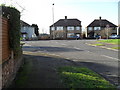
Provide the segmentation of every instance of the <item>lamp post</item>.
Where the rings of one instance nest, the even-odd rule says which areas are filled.
[[[53,20],[53,32],[52,30],[53,35],[53,39],[55,39],[54,33],[55,29],[54,20],[54,2],[52,5],[53,7],[52,8]]]
[[[110,32],[108,31],[109,29],[109,24],[106,25],[107,29],[107,40],[109,35],[108,33]]]

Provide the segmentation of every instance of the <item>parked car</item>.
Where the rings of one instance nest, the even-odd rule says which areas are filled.
[[[108,37],[110,38],[108,39],[120,39],[120,35],[112,35]]]
[[[77,39],[77,40],[82,38],[78,37],[80,36],[70,36],[69,39]]]

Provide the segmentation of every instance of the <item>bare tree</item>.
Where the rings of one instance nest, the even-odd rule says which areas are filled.
[[[101,30],[100,34],[101,36],[106,38],[107,37],[111,35],[112,33],[112,28],[106,28],[102,30]]]
[[[58,38],[61,39],[65,37],[65,31],[61,30],[54,30],[56,31],[52,31],[52,35],[54,38]]]

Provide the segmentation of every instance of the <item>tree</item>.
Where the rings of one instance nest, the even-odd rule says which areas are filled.
[[[39,36],[39,29],[37,24],[32,24],[32,28],[33,26],[35,28],[35,32],[36,36]]]
[[[52,36],[55,38],[59,38],[60,39],[65,38],[65,31],[61,30],[54,30],[56,31],[52,31]]]
[[[112,34],[112,29],[110,28],[106,28],[102,30],[101,29],[100,35],[105,38],[106,38]]]

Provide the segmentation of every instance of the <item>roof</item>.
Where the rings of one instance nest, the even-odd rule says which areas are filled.
[[[21,26],[32,26],[27,23],[21,20],[20,19]]]
[[[59,20],[55,23],[54,24],[54,26],[81,26],[81,21],[77,19],[61,19]],[[53,25],[49,26],[52,27]]]
[[[86,27],[106,27],[106,25],[109,25],[111,27],[118,27],[116,25],[112,23],[105,19],[96,19]]]

